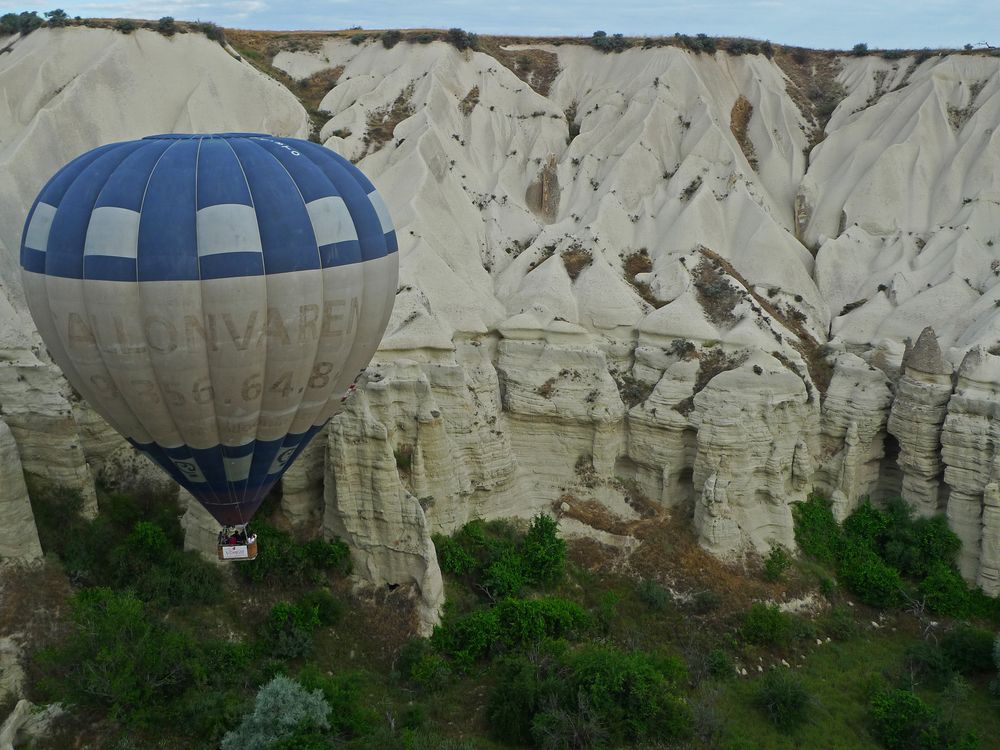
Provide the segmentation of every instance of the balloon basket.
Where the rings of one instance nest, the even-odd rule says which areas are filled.
[[[246,544],[225,545],[221,544],[218,547],[218,559],[221,561],[230,562],[249,561],[256,558],[258,551],[256,536],[252,536]]]

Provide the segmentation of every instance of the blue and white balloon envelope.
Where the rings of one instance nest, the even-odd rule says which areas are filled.
[[[338,154],[310,141],[248,133],[159,135],[95,148],[67,164],[43,187],[26,220],[21,247],[22,278],[28,306],[51,356],[73,386],[103,418],[187,489],[223,525],[247,522],[283,472],[338,409],[347,388],[373,355],[391,315],[398,277],[397,239],[385,203],[361,171]]]

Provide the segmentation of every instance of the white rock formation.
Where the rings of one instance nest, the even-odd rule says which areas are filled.
[[[819,463],[813,481],[816,487],[829,495],[833,502],[834,516],[842,521],[856,506],[861,497],[877,493],[880,478],[885,472],[883,465],[887,418],[892,397],[888,380],[882,372],[854,354],[842,353],[835,358],[832,377],[822,407]]]
[[[987,484],[984,490],[984,499],[982,521],[982,538],[979,570],[976,582],[988,595],[993,596],[1000,594],[1000,484],[994,479]]]
[[[789,501],[804,498],[813,473],[813,456],[818,453],[819,404],[808,396],[803,379],[767,353],[756,352],[737,368],[718,374],[694,399],[693,421],[699,437],[693,477],[697,497],[694,521],[701,545],[718,555],[728,555],[749,547],[765,553],[774,544],[795,548]]]
[[[903,474],[901,496],[919,516],[934,516],[944,511],[947,503],[946,487],[943,482],[943,466],[941,458],[941,432],[952,390],[952,367],[942,357],[933,328],[926,327],[903,361],[904,372],[898,383],[887,427],[900,443],[898,462]]]
[[[415,584],[419,593],[417,612],[420,632],[427,634],[439,620],[439,611],[444,598],[443,584],[426,516],[420,502],[402,486],[397,473],[398,461],[388,443],[389,430],[372,415],[365,394],[357,393],[348,402],[347,409],[331,421],[324,526],[329,535],[345,539],[350,544],[355,573],[374,584]]]
[[[24,561],[31,561],[41,557],[42,553],[24,479],[20,460],[12,433],[4,421],[0,419],[0,520],[0,560],[9,559]]]
[[[967,353],[958,371],[957,385],[949,403],[941,434],[944,478],[950,488],[947,506],[947,515],[950,527],[962,540],[959,570],[968,581],[977,580],[983,541],[983,502],[985,486],[1000,479],[1000,357],[989,353],[979,346]],[[984,540],[992,544],[994,538]]]

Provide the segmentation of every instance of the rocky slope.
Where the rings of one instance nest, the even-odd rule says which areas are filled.
[[[1000,384],[1000,283],[1000,140],[1000,59],[968,55],[907,58],[701,54],[670,46],[605,54],[581,44],[485,45],[492,53],[458,50],[444,43],[383,45],[331,37],[300,51],[278,51],[272,64],[294,80],[329,81],[320,140],[356,160],[387,198],[401,247],[400,284],[391,323],[362,389],[314,448],[287,474],[285,513],[292,524],[321,524],[353,543],[358,570],[371,581],[416,582],[423,592],[426,622],[440,601],[440,577],[428,535],[483,517],[551,511],[564,496],[597,500],[624,517],[633,513],[626,498],[636,491],[688,515],[703,545],[722,556],[793,542],[789,505],[815,487],[829,493],[843,516],[866,494],[902,493],[922,513],[945,511],[965,543],[963,574],[998,586],[995,398]],[[84,489],[118,445],[71,395],[45,358],[21,303],[15,260],[24,213],[37,190],[59,163],[98,143],[155,131],[233,129],[304,135],[308,116],[290,93],[206,39],[68,29],[36,32],[0,56],[0,282],[0,403],[28,472],[48,472]],[[818,146],[810,100],[840,98]]]

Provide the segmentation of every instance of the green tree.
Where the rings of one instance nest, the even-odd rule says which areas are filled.
[[[173,36],[178,30],[174,18],[169,16],[164,16],[159,19],[156,26],[156,31],[166,36]]]
[[[69,17],[63,9],[56,9],[44,13],[49,27],[59,27],[66,26],[69,19]]]
[[[260,689],[256,697],[253,712],[245,716],[239,727],[223,736],[220,750],[266,750],[298,733],[309,734],[316,730],[324,730],[329,728],[330,707],[320,689],[309,691],[297,682],[282,675],[278,675]],[[295,746],[304,748],[304,742],[300,742]]]

